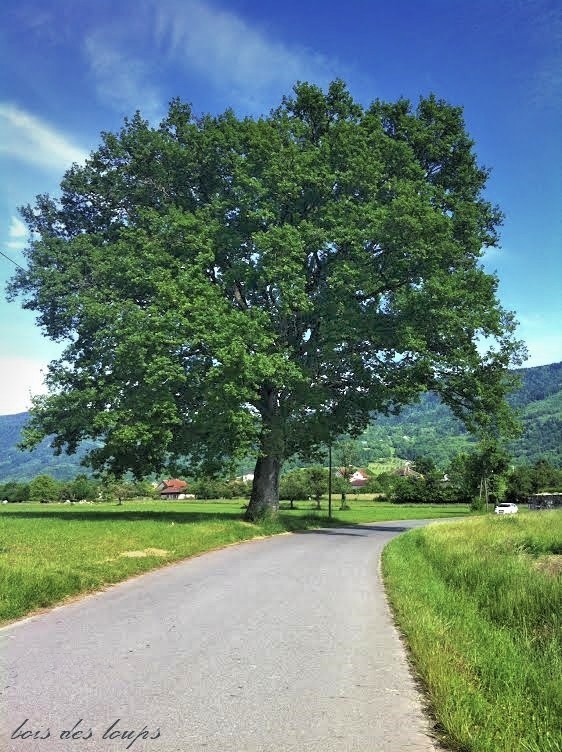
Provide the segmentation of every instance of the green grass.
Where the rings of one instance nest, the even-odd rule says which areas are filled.
[[[371,462],[367,465],[367,469],[374,475],[378,475],[384,473],[389,473],[403,467],[407,464],[407,460],[397,457],[390,457],[388,458],[384,458]]]
[[[211,549],[260,536],[304,529],[328,524],[326,509],[319,513],[313,512],[310,503],[298,503],[298,510],[281,512],[276,520],[254,525],[243,520],[242,500],[227,502],[151,502],[127,503],[121,506],[112,504],[76,505],[50,504],[12,504],[3,506],[0,512],[0,623],[18,618],[37,609],[58,603],[70,596],[91,591],[173,561],[189,557]],[[385,503],[351,499],[351,511],[337,512],[338,503],[334,503],[334,524],[459,515],[468,513],[467,506],[397,506]]]
[[[387,590],[398,624],[407,639],[415,666],[426,687],[429,701],[447,745],[463,752],[560,752],[562,745],[562,512],[522,513],[512,517],[482,517],[415,530],[392,541],[383,552],[383,569]]]

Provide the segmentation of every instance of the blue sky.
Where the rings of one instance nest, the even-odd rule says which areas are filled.
[[[0,249],[22,264],[27,232],[18,217],[17,206],[32,201],[37,193],[55,192],[65,169],[98,145],[100,130],[118,130],[123,118],[138,109],[154,124],[165,111],[167,102],[176,95],[192,103],[196,112],[220,112],[231,105],[239,114],[262,114],[274,107],[298,79],[325,85],[337,76],[344,79],[357,99],[366,105],[377,97],[393,101],[402,95],[414,100],[431,92],[465,108],[465,119],[481,163],[493,169],[487,196],[506,213],[501,249],[487,253],[485,267],[499,274],[501,303],[515,312],[530,353],[529,366],[562,360],[562,14],[557,0],[392,0],[351,0],[347,3],[319,0],[266,3],[249,0],[142,0],[87,3],[83,0],[3,0],[0,15]],[[41,390],[41,370],[61,349],[42,336],[32,314],[1,298],[0,305],[0,415],[27,409],[30,391]],[[0,256],[0,285],[12,275],[13,265]]]

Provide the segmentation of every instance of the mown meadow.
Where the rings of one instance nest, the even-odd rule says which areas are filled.
[[[436,729],[451,749],[466,752],[560,752],[562,745],[562,511],[545,512],[524,512],[512,517],[479,516],[459,523],[446,523],[412,531],[393,540],[383,551],[383,570],[388,594],[399,626],[406,638],[414,665],[427,690],[428,701],[436,720]]]
[[[0,623],[16,619],[36,610],[62,602],[68,597],[92,591],[160,566],[223,546],[258,537],[328,525],[326,501],[321,512],[311,509],[311,503],[297,503],[298,509],[281,511],[277,518],[256,524],[243,521],[244,499],[225,502],[133,502],[120,505],[104,503],[88,504],[8,504],[0,509]],[[461,505],[393,505],[385,501],[351,500],[351,509],[340,512],[334,499],[333,525],[400,519],[416,519],[446,517],[468,514],[468,507]]]

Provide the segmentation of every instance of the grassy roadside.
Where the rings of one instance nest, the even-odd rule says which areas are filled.
[[[406,638],[415,665],[427,689],[430,703],[446,742],[452,749],[464,752],[560,752],[562,748],[562,512],[540,512],[507,517],[482,517],[415,530],[395,539],[383,551],[383,569],[387,590],[399,626]]]
[[[281,512],[275,521],[253,524],[243,521],[242,500],[227,502],[145,502],[124,504],[64,505],[19,504],[7,505],[0,510],[0,623],[16,619],[37,609],[53,605],[71,596],[92,591],[170,562],[183,559],[215,548],[253,538],[328,524],[326,509],[319,513],[313,512],[309,503],[300,505],[298,510]],[[334,504],[334,524],[460,515],[469,512],[465,506],[397,505],[380,502],[352,500],[352,509],[341,513]]]

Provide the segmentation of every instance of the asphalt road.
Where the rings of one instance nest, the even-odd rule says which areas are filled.
[[[425,523],[415,521],[306,532],[241,544],[159,570],[0,630],[0,749],[4,752],[115,752],[130,749],[140,752],[426,752],[434,749],[420,705],[420,698],[408,670],[404,651],[393,625],[380,581],[379,558],[383,545],[402,530]]]

